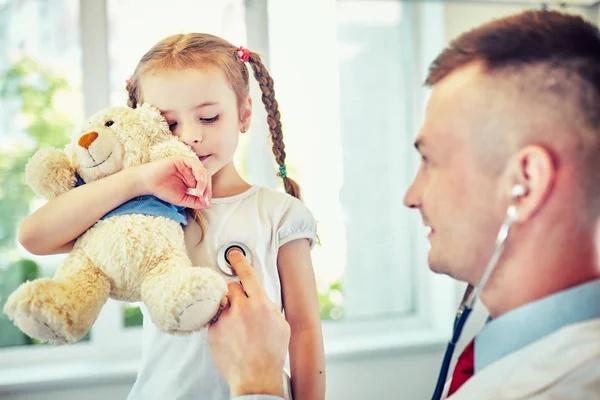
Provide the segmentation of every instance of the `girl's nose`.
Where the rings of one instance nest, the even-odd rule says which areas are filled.
[[[196,127],[192,127],[190,128],[184,129],[183,133],[180,137],[182,141],[191,146],[195,144],[201,143],[203,138],[201,130]]]

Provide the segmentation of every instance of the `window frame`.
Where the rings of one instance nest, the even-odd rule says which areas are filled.
[[[417,257],[413,260],[415,293],[415,306],[412,315],[360,321],[324,321],[323,326],[326,356],[328,360],[353,358],[378,352],[399,352],[434,346],[437,350],[443,346],[450,334],[457,296],[456,285],[448,278],[432,274],[426,265],[427,241],[423,234],[420,220],[415,212],[411,225]],[[68,383],[74,380],[66,373],[61,375],[61,365],[104,365],[106,369],[83,370],[82,375],[116,379],[125,376],[135,376],[141,355],[141,328],[124,328],[121,303],[109,300],[92,330],[90,341],[66,346],[24,346],[0,349],[0,390],[35,387],[44,388],[48,381]],[[83,81],[82,86],[85,115],[90,115],[97,110],[108,106],[110,93],[109,74],[107,0],[80,0],[80,29],[82,52]],[[424,81],[427,65],[445,44],[444,29],[444,4],[415,4],[411,2],[403,5],[410,14],[409,34],[414,39],[411,68],[419,79],[412,79],[411,97],[412,103],[411,117],[404,129],[415,133],[421,120],[427,92],[419,83]],[[248,47],[260,52],[265,63],[269,61],[268,6],[263,0],[246,0],[246,15],[248,30]],[[249,145],[261,157],[253,157],[247,168],[255,173],[249,178],[270,183],[273,188],[276,183],[273,174],[267,174],[272,163],[271,148],[260,137]],[[264,115],[254,115],[253,128],[258,131],[268,131]],[[31,368],[46,368],[55,372],[50,378],[31,375]],[[413,174],[418,166],[419,160],[416,151],[410,163]],[[254,98],[259,98],[260,93],[254,93]],[[115,373],[109,374],[107,368]]]

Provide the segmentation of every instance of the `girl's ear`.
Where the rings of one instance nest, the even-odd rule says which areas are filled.
[[[251,121],[252,113],[252,98],[248,95],[242,103],[240,109],[240,132],[245,133],[249,129]]]

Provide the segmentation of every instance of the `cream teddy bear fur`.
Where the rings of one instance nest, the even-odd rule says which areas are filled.
[[[193,266],[186,253],[181,224],[167,217],[139,214],[112,215],[100,220],[77,239],[73,249],[52,279],[43,278],[23,283],[7,300],[4,311],[23,332],[32,337],[58,344],[77,342],[89,331],[108,298],[131,302],[143,301],[149,310],[153,322],[165,332],[186,334],[204,328],[226,304],[227,286],[222,276],[212,269]],[[196,157],[192,150],[171,134],[167,123],[158,110],[148,105],[142,105],[137,108],[113,107],[102,111],[91,117],[84,129],[77,133],[64,151],[51,148],[41,149],[31,158],[26,167],[26,181],[38,195],[50,199],[74,188],[77,174],[87,183],[137,165],[173,155]]]

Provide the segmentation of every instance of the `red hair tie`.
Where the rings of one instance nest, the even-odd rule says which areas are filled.
[[[240,46],[237,50],[237,54],[241,61],[242,60],[244,62],[248,62],[249,60],[250,55],[250,51],[242,46]]]
[[[130,84],[133,80],[134,76],[132,75],[130,75],[126,80],[126,84]]]

